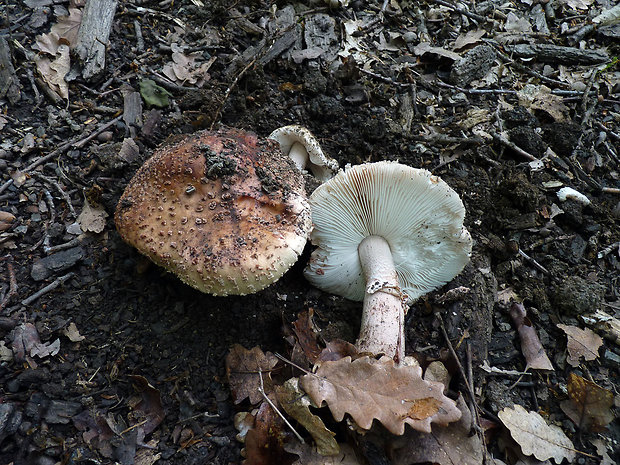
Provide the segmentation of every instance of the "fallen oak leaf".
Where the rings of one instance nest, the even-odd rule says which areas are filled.
[[[248,397],[251,404],[255,405],[263,400],[263,396],[260,391],[261,385],[261,374],[265,393],[268,394],[273,391],[273,384],[270,374],[271,370],[275,367],[278,362],[278,358],[269,352],[265,353],[258,347],[248,350],[236,343],[227,354],[225,362],[227,376],[235,404],[238,404]]]
[[[471,435],[472,425],[472,415],[463,398],[460,394],[456,403],[463,416],[457,421],[446,426],[433,425],[430,435],[409,429],[403,436],[394,438],[390,445],[392,464],[397,465],[410,465],[428,462],[441,465],[478,465],[483,463],[483,454],[484,446],[478,434]]]
[[[569,373],[567,386],[568,388],[569,400],[561,402],[560,407],[569,418],[582,430],[586,429],[598,432],[605,430],[606,426],[615,418],[612,409],[614,402],[614,397],[613,393],[584,378],[573,373]]]
[[[461,414],[454,401],[442,395],[444,386],[440,383],[424,381],[421,376],[423,370],[418,366],[397,366],[391,358],[386,357],[376,360],[366,356],[352,361],[350,357],[322,363],[315,373],[304,375],[300,380],[300,385],[316,405],[321,406],[325,401],[336,421],[342,421],[345,414],[349,414],[360,428],[370,429],[374,419],[379,420],[392,434],[401,435],[405,432],[405,423],[420,431],[431,432],[431,422],[445,424],[458,420]]]
[[[303,353],[310,362],[311,363],[315,363],[321,352],[317,342],[317,334],[312,320],[313,314],[313,308],[308,309],[310,310],[299,313],[297,320],[292,323],[293,331],[296,337],[296,339],[301,348]]]
[[[252,428],[248,430],[245,436],[245,446],[244,450],[246,459],[243,461],[243,465],[267,465],[280,464],[284,465],[292,463],[292,456],[285,450],[283,446],[290,434],[285,429],[285,424],[281,417],[275,412],[269,403],[263,402],[255,416],[254,424]]]
[[[581,329],[575,326],[571,326],[557,323],[557,327],[563,330],[566,334],[568,339],[567,344],[568,356],[567,361],[571,366],[575,367],[579,365],[581,356],[586,361],[590,361],[595,360],[598,356],[598,349],[602,346],[603,342],[602,338],[589,329]]]
[[[305,393],[300,390],[298,378],[291,378],[280,386],[276,386],[275,390],[279,405],[282,407],[287,414],[301,424],[310,434],[314,440],[317,447],[317,452],[322,456],[332,456],[340,453],[340,449],[338,444],[334,438],[335,434],[327,428],[321,418],[310,411],[310,407],[311,403]]]
[[[549,425],[537,412],[529,412],[519,405],[515,405],[514,408],[505,408],[498,413],[498,417],[510,432],[512,437],[520,446],[524,454],[528,456],[532,455],[542,461],[552,458],[559,465],[565,457],[571,464],[576,454],[573,444],[560,428],[554,425]]]

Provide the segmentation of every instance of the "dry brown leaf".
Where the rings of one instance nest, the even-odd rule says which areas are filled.
[[[269,352],[265,353],[258,347],[248,350],[238,344],[235,343],[226,357],[226,372],[235,404],[242,402],[245,398],[249,398],[250,402],[254,405],[259,403],[263,398],[259,390],[261,383],[261,374],[263,381],[264,389],[266,393],[273,392],[273,383],[271,379],[270,372],[274,368],[278,361],[277,357]]]
[[[60,44],[57,49],[56,57],[53,61],[45,57],[39,56],[35,57],[35,62],[37,66],[37,70],[43,79],[50,88],[64,99],[68,99],[68,85],[64,78],[70,69],[70,64],[69,47],[64,44]]]
[[[566,120],[570,109],[563,103],[562,97],[552,94],[550,89],[543,85],[538,86],[531,84],[526,84],[523,89],[517,92],[520,105],[532,110],[541,110],[547,112],[555,121],[562,121]]]
[[[136,375],[130,375],[129,377],[132,381],[134,389],[140,396],[135,398],[129,403],[133,410],[128,414],[134,425],[138,425],[145,435],[150,434],[163,420],[165,416],[165,412],[162,404],[160,391],[150,384],[147,379],[142,376]]]
[[[603,342],[602,338],[589,329],[581,329],[575,326],[557,324],[557,327],[561,329],[566,333],[568,338],[567,345],[568,355],[567,362],[574,367],[579,366],[581,356],[587,361],[595,360],[598,356],[598,349],[602,346]]]
[[[475,44],[479,42],[482,37],[486,34],[486,30],[482,29],[475,30],[470,30],[465,34],[461,33],[455,41],[454,45],[454,49],[457,50],[461,49],[469,45]]]
[[[539,460],[543,461],[552,458],[559,465],[565,457],[571,464],[575,456],[575,450],[571,441],[558,426],[547,424],[543,418],[536,412],[528,412],[518,404],[513,408],[505,408],[498,413],[498,417],[510,432],[512,437],[520,446],[524,454],[528,456],[533,455]]]
[[[299,459],[292,464],[295,465],[360,465],[360,463],[357,459],[355,452],[352,447],[347,444],[340,444],[340,453],[337,455],[326,457],[321,455],[313,448],[306,444],[305,445],[297,441],[290,444],[285,445],[285,451],[298,455]]]
[[[108,214],[102,206],[92,206],[86,198],[81,212],[77,219],[77,221],[82,231],[87,232],[101,233],[104,229],[106,224],[105,218],[107,218]]]
[[[370,429],[374,419],[379,420],[392,434],[403,435],[406,423],[418,431],[431,432],[431,422],[446,424],[458,420],[461,414],[454,401],[443,396],[443,384],[423,381],[420,367],[397,366],[392,359],[384,357],[379,360],[363,357],[353,361],[348,357],[335,361],[322,363],[316,373],[303,376],[300,380],[300,385],[318,407],[326,402],[336,421],[342,421],[345,414],[349,414],[360,428]]]
[[[297,378],[291,378],[282,385],[275,388],[278,403],[284,410],[287,414],[301,424],[310,434],[314,440],[316,445],[318,454],[325,456],[331,456],[339,454],[340,450],[338,444],[334,438],[335,434],[326,427],[321,418],[310,411],[311,400],[300,390]]]
[[[521,349],[527,364],[526,369],[546,370],[555,371],[547,355],[531,322],[527,316],[525,307],[520,303],[514,302],[511,307],[510,314],[517,329],[521,343]]]
[[[615,463],[608,453],[608,451],[611,451],[612,446],[608,447],[602,439],[595,439],[590,441],[595,447],[598,455],[601,457],[601,461],[599,465],[614,465]],[[608,441],[611,442],[611,440]]]
[[[312,319],[313,313],[313,309],[311,308],[298,314],[298,319],[292,323],[293,331],[295,333],[296,339],[303,353],[310,363],[314,364],[321,352],[321,350],[317,342],[317,336]]]
[[[611,410],[614,404],[614,397],[613,393],[584,378],[570,372],[568,380],[568,388],[569,400],[562,402],[560,406],[566,415],[582,430],[591,430],[597,432],[603,431],[610,422],[614,419],[614,414]]]
[[[397,465],[409,465],[428,462],[443,465],[480,465],[483,461],[483,450],[484,446],[478,435],[472,433],[472,415],[463,398],[459,396],[457,400],[457,406],[462,413],[460,421],[444,426],[433,425],[430,435],[409,429],[402,437],[394,438],[393,445],[392,464]]]
[[[191,54],[187,55],[183,52],[183,48],[173,43],[172,50],[172,61],[163,66],[162,73],[173,82],[194,84],[200,88],[210,77],[208,71],[217,57],[212,57],[209,61],[205,62],[197,61],[197,57],[201,55]]]
[[[616,345],[620,345],[620,320],[600,310],[598,310],[593,314],[582,316],[584,323],[595,328],[602,333],[604,338],[613,341]]]
[[[358,350],[354,345],[346,341],[336,339],[326,343],[326,347],[322,350],[316,362],[318,364],[327,361],[335,361],[348,356],[354,359],[358,357]]]
[[[254,425],[247,433],[245,437],[245,459],[242,465],[268,465],[281,464],[285,465],[292,462],[291,456],[284,450],[283,445],[288,437],[283,420],[278,416],[267,402],[263,402],[256,415]]]
[[[72,342],[79,342],[85,339],[85,337],[80,334],[78,329],[74,322],[71,322],[67,327],[63,329],[63,334]]]
[[[61,41],[67,44],[72,48],[77,44],[77,36],[82,18],[82,10],[78,8],[73,8],[69,7],[69,16],[63,16],[58,18],[58,22],[52,26],[50,33],[40,35],[36,37],[36,45],[39,50],[54,56],[57,52]]]

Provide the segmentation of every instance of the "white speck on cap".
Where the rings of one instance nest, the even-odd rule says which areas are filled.
[[[394,162],[383,161],[349,167],[317,188],[310,197],[314,229],[310,236],[312,243],[318,246],[312,255],[304,275],[314,285],[326,291],[357,301],[363,300],[366,285],[358,255],[358,246],[365,237],[375,235],[383,237],[389,244],[401,288],[407,295],[409,303],[454,278],[468,262],[472,247],[471,237],[463,225],[465,210],[459,195],[443,181],[426,170],[413,168]]]

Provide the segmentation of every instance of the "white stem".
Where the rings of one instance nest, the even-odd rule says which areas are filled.
[[[363,303],[363,312],[360,332],[356,345],[361,352],[383,353],[401,362],[404,356],[404,313],[405,307],[389,245],[385,239],[379,236],[369,236],[362,241],[358,247],[358,252],[366,283],[366,291]]]
[[[299,169],[300,171],[304,170],[309,160],[309,156],[307,151],[304,146],[304,145],[299,142],[294,142],[289,151],[289,156],[293,161]]]

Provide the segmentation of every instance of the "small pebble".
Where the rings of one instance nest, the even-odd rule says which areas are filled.
[[[113,137],[113,132],[111,131],[103,131],[97,136],[97,140],[101,142],[109,142]]]

